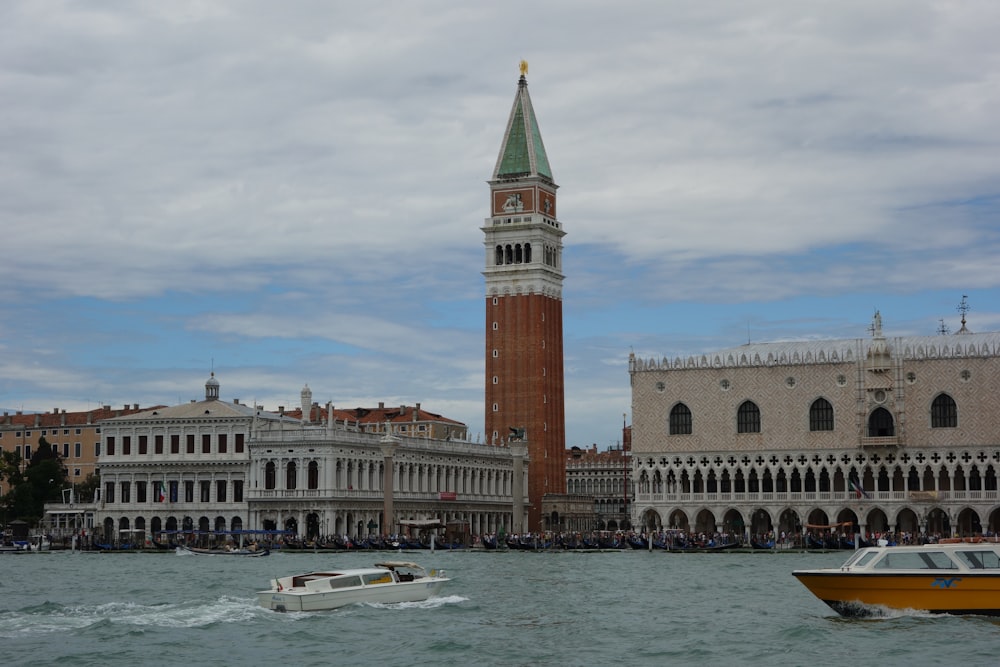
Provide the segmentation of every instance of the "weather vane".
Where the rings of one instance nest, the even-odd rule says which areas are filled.
[[[525,76],[528,71],[528,62],[522,59],[519,64],[520,72],[521,76]]]

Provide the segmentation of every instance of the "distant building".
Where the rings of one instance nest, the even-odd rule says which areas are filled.
[[[634,502],[631,519],[641,527],[761,534],[772,530],[796,533],[838,524],[869,533],[890,531],[969,534],[1000,530],[997,474],[1000,469],[1000,333],[969,333],[965,326],[955,335],[884,337],[881,316],[876,313],[868,339],[754,343],[703,355],[674,359],[628,359],[632,390]]]
[[[417,435],[403,435],[402,424],[381,429],[359,429],[355,422],[325,421],[317,424],[299,424],[289,428],[282,424],[271,423],[259,425],[252,440],[248,495],[251,524],[258,528],[290,530],[307,537],[334,535],[357,537],[402,533],[409,527],[434,526],[462,523],[475,535],[494,533],[513,524],[513,491],[525,488],[526,471],[521,467],[522,480],[518,486],[514,477],[517,468],[511,449],[457,440],[436,440]],[[391,465],[393,516],[390,522],[384,516],[386,464]],[[386,435],[391,436],[391,458],[387,458]],[[527,500],[521,499],[522,512]]]
[[[512,525],[515,458],[508,447],[492,447],[456,439],[468,431],[464,424],[416,408],[321,410],[312,403],[309,388],[302,389],[303,408],[274,412],[220,399],[220,384],[213,374],[206,383],[204,400],[117,417],[102,422],[101,493],[95,508],[97,530],[104,540],[123,540],[137,534],[151,535],[165,531],[288,530],[306,538],[336,534],[354,537],[398,532],[400,526],[442,526],[458,520],[478,534]],[[393,442],[392,473],[395,503],[393,525],[387,525],[381,511],[384,506],[385,441],[388,434]],[[428,437],[435,433],[446,433],[444,440]],[[385,417],[380,429],[372,419]],[[54,515],[60,508],[46,507]],[[308,421],[297,418],[305,411]]]
[[[573,447],[566,451],[566,465],[567,493],[579,496],[589,496],[592,502],[592,519],[588,529],[616,531],[629,529],[632,525],[630,511],[634,494],[632,488],[631,451],[621,447],[600,451],[594,445],[588,449]]]
[[[222,401],[219,397],[220,384],[213,374],[206,383],[204,400],[117,417],[103,421],[103,450],[100,458],[101,490],[97,513],[98,527],[106,540],[125,539],[133,533],[151,534],[177,530],[225,531],[251,528],[246,491],[250,460],[249,442],[256,428],[265,423],[299,424],[296,420],[239,403]]]
[[[303,390],[303,406],[284,414],[308,423],[315,424],[332,420],[339,423],[352,425],[360,431],[371,433],[386,433],[387,423],[392,431],[406,436],[439,440],[468,440],[468,426],[462,423],[422,409],[421,403],[411,406],[404,405],[387,407],[380,401],[377,408],[336,409],[331,404],[324,407],[311,402],[312,393],[307,385]]]
[[[496,165],[490,182],[490,213],[484,224],[486,309],[485,328],[485,427],[488,444],[501,445],[513,438],[527,445],[529,462],[528,493],[530,502],[528,526],[514,526],[515,532],[547,530],[556,527],[545,524],[542,502],[544,494],[565,494],[564,448],[565,436],[562,307],[562,238],[565,233],[557,217],[556,186],[527,89],[524,65]]]
[[[72,483],[84,482],[88,476],[97,472],[97,463],[101,447],[101,420],[140,412],[139,404],[113,409],[109,405],[86,411],[68,411],[55,407],[51,412],[26,414],[19,411],[12,415],[6,411],[0,419],[0,449],[18,453],[26,465],[35,452],[40,438],[44,438],[59,455],[67,470],[68,480]],[[0,492],[7,492],[7,487],[0,482]]]

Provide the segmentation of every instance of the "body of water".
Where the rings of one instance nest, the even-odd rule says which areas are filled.
[[[1000,623],[997,619],[906,614],[877,619],[841,619],[790,576],[793,569],[836,566],[847,556],[842,553],[667,554],[662,552],[560,553],[426,551],[401,553],[276,553],[264,558],[214,557],[171,554],[89,554],[65,552],[0,556],[0,663],[14,665],[139,665],[157,663],[188,665],[607,665],[690,665],[1000,665]],[[382,559],[413,560],[429,568],[445,569],[453,578],[439,598],[420,603],[380,606],[356,606],[330,612],[284,614],[258,608],[254,594],[276,576],[312,570],[366,566]]]

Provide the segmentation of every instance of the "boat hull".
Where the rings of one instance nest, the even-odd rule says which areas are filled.
[[[310,591],[303,592],[287,591],[263,591],[257,594],[260,606],[277,611],[320,611],[331,610],[358,603],[379,603],[386,604],[423,601],[437,594],[449,578],[438,577],[430,580],[371,585],[354,588],[320,592]]]
[[[1000,573],[968,573],[940,574],[905,573],[877,574],[834,571],[797,571],[792,574],[819,599],[843,616],[866,616],[878,614],[878,607],[900,610],[910,609],[938,613],[1000,616]]]

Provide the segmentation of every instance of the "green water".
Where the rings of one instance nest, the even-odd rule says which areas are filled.
[[[207,557],[170,554],[99,554],[61,553],[0,556],[0,663],[15,665],[390,665],[689,665],[1000,665],[1000,620],[908,614],[873,620],[840,619],[790,576],[793,569],[840,565],[844,554],[674,554],[638,551],[607,553],[441,552],[324,554],[277,553],[265,558]],[[365,566],[384,558],[415,560],[429,568],[444,568],[454,579],[439,598],[425,602],[378,607],[356,606],[328,613],[282,614],[258,608],[253,594],[275,576],[316,569]]]

